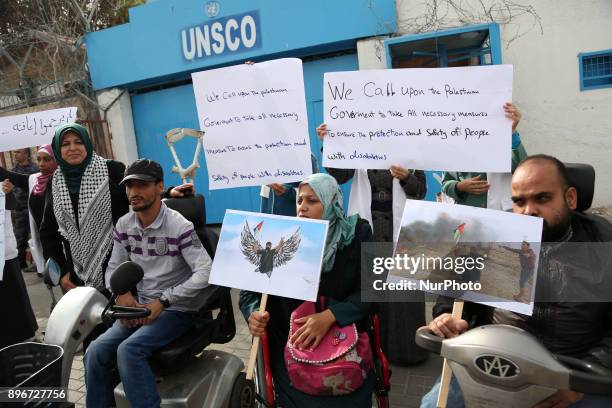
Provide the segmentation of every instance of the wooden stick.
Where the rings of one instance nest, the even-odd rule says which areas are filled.
[[[437,408],[446,408],[452,373],[452,370],[445,357],[444,360],[440,386],[437,401]],[[453,319],[461,319],[464,305],[464,301],[459,299],[454,301],[453,305],[452,314]]]
[[[253,376],[254,367],[257,355],[260,342],[260,337],[254,337],[251,349],[247,367],[246,374],[246,380],[252,380]],[[260,304],[259,311],[263,312],[265,311],[268,298],[268,294],[262,294]]]

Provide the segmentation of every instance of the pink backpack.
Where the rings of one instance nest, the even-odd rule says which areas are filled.
[[[349,394],[361,387],[368,373],[373,367],[373,357],[367,333],[358,333],[355,323],[342,328],[335,323],[330,328],[315,350],[299,350],[287,342],[284,353],[285,362],[291,384],[295,389],[308,394],[318,396],[333,396]],[[291,314],[289,337],[302,326],[293,321],[295,320],[316,313],[316,305],[312,302],[305,302],[297,308]]]

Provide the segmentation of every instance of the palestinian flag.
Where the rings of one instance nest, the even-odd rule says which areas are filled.
[[[464,232],[466,223],[463,223],[456,227],[456,228],[454,231],[454,240],[456,243],[460,239]]]
[[[255,237],[257,237],[261,230],[263,226],[264,221],[261,221],[261,222],[257,224],[253,230],[253,233]]]

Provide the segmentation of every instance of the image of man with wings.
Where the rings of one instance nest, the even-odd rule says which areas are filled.
[[[255,272],[265,273],[270,278],[274,268],[281,266],[289,262],[297,252],[301,240],[299,227],[287,240],[283,236],[274,248],[271,242],[266,242],[265,249],[256,237],[257,232],[261,229],[262,222],[252,232],[247,220],[246,222],[241,234],[241,250],[246,259],[251,263],[256,266]]]

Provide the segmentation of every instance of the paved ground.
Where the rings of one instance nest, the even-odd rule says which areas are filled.
[[[429,360],[423,364],[415,366],[392,366],[393,372],[391,380],[392,386],[390,397],[392,407],[405,408],[418,407],[421,396],[430,389],[435,379],[441,370],[441,360],[432,355]],[[28,273],[24,275],[34,310],[40,326],[40,334],[44,330],[49,315],[50,295],[41,280],[33,273]],[[237,308],[237,293],[233,293],[234,307],[237,329],[236,337],[230,342],[224,345],[216,345],[211,347],[234,354],[242,359],[246,365],[250,348],[251,338],[245,323]],[[76,403],[76,407],[85,407],[85,393],[84,374],[82,354],[78,353],[74,360],[69,383],[69,400]],[[61,295],[57,288],[55,292],[58,299]]]

